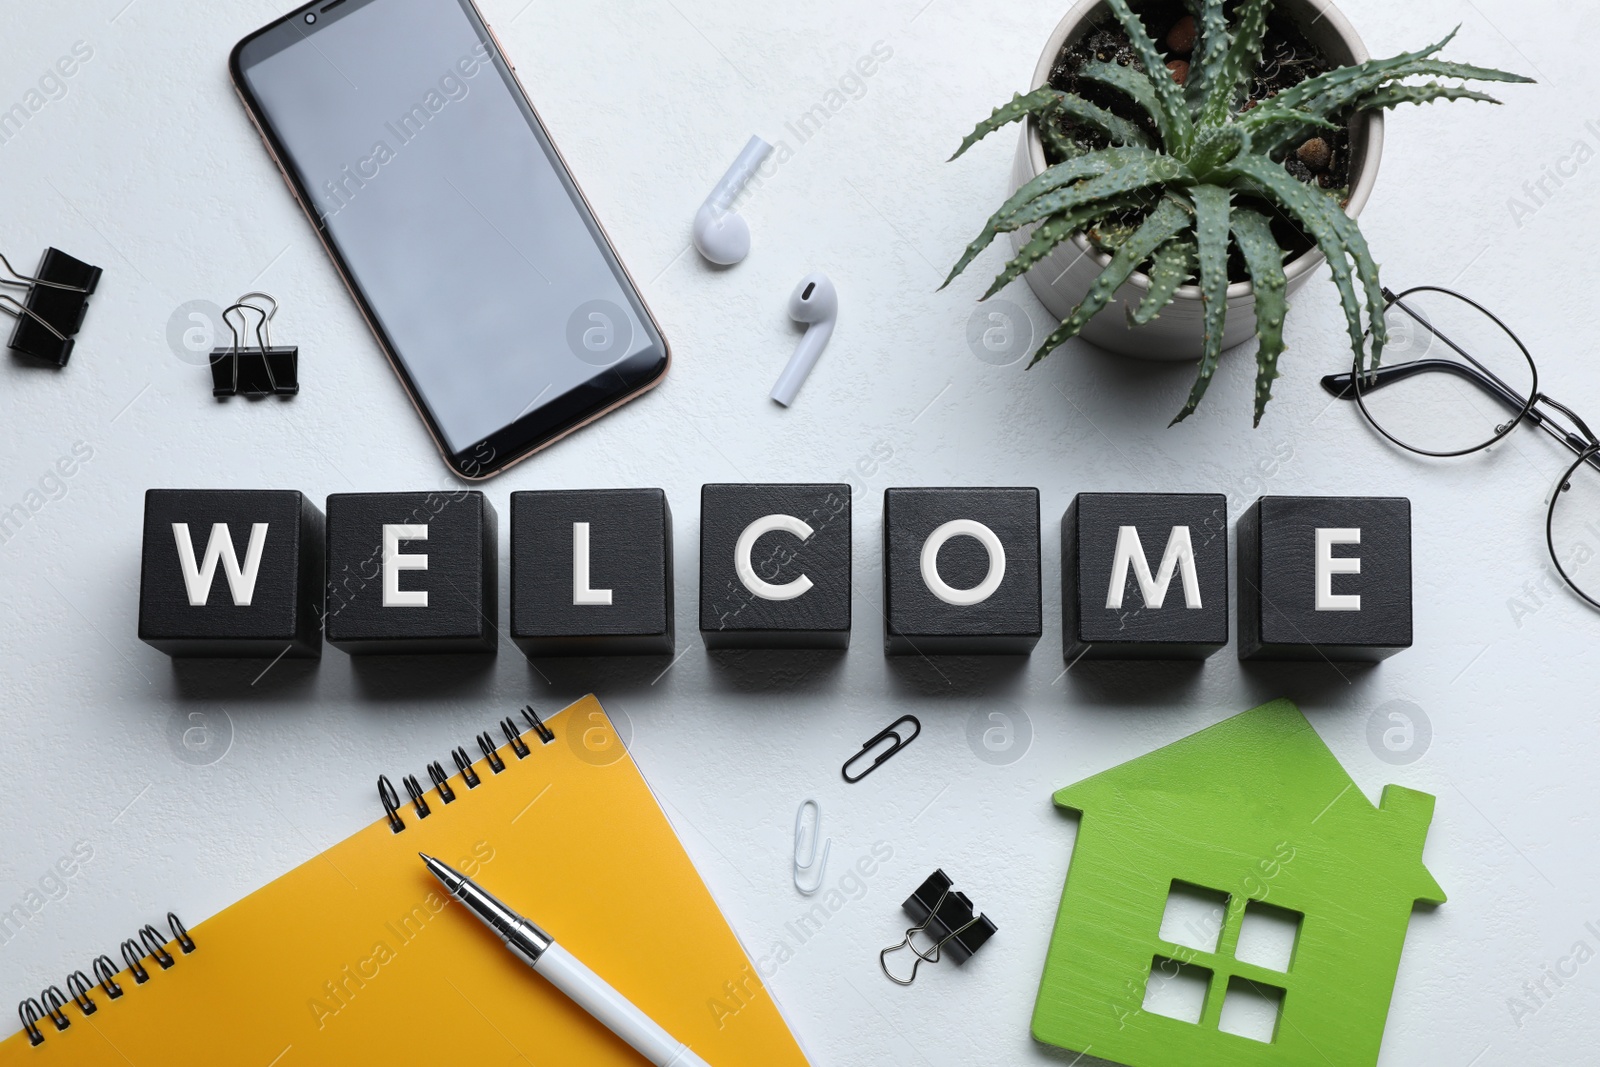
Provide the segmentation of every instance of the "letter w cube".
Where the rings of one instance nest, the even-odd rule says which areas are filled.
[[[138,634],[141,640],[174,657],[320,657],[324,548],[324,516],[301,492],[288,490],[151,490],[146,493],[142,552]]]

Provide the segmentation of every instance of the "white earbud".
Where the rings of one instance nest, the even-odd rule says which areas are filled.
[[[744,260],[750,249],[751,239],[748,223],[730,209],[733,203],[762,162],[772,153],[773,147],[758,136],[753,136],[697,212],[693,226],[693,242],[698,250],[708,261],[720,265],[732,265]]]
[[[771,398],[785,407],[790,405],[829,341],[837,318],[838,299],[835,287],[825,274],[814,272],[803,278],[790,298],[788,310],[792,319],[808,324],[808,328],[772,391]]]

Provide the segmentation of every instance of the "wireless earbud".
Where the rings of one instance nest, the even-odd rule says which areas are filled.
[[[756,170],[773,151],[773,147],[758,136],[753,136],[697,212],[693,226],[693,242],[698,250],[708,261],[720,265],[733,265],[743,260],[750,250],[751,238],[748,223],[730,209],[733,203]]]
[[[772,391],[771,398],[786,407],[790,405],[829,341],[837,318],[838,299],[835,287],[825,274],[813,272],[802,279],[789,300],[788,314],[797,321],[808,324],[808,328]]]

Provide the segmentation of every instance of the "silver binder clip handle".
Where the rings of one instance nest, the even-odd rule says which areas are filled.
[[[981,916],[975,915],[959,927],[953,929],[943,938],[934,943],[926,952],[915,945],[914,936],[919,933],[926,934],[928,929],[943,908],[952,891],[948,886],[941,894],[923,921],[907,929],[901,942],[880,951],[880,968],[890,980],[901,986],[910,986],[914,981],[921,962],[936,964],[940,962],[944,946],[954,940],[981,921]],[[915,957],[909,977],[902,979],[891,972],[887,965],[887,955],[904,949],[910,949]]]

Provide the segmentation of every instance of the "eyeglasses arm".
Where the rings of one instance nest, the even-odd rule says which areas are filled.
[[[1420,360],[1395,364],[1372,371],[1360,372],[1359,392],[1369,394],[1385,387],[1425,373],[1446,373],[1471,382],[1493,397],[1514,414],[1523,415],[1556,440],[1580,456],[1587,454],[1590,462],[1600,469],[1600,443],[1595,440],[1584,423],[1566,407],[1541,394],[1531,406],[1525,398],[1472,367],[1450,360]],[[1325,376],[1320,380],[1324,390],[1338,399],[1354,400],[1358,398],[1357,371]],[[1563,427],[1539,407],[1546,403],[1565,414],[1579,428],[1577,432]]]
[[[1529,415],[1539,427],[1595,467],[1600,468],[1600,441],[1582,418],[1565,405],[1541,393]],[[1547,405],[1564,415],[1576,429],[1563,426],[1545,412],[1540,410],[1540,405]]]
[[[1421,374],[1432,373],[1451,374],[1471,382],[1494,397],[1511,410],[1520,413],[1528,406],[1528,401],[1492,378],[1470,366],[1451,360],[1427,359],[1394,364],[1371,371],[1355,371],[1322,377],[1321,384],[1325,391],[1339,399],[1357,400],[1357,377],[1359,372],[1361,392],[1370,393]]]

